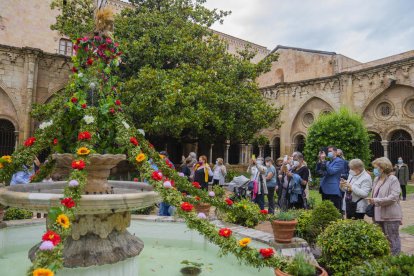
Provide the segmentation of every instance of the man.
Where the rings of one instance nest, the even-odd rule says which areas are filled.
[[[321,180],[320,190],[322,194],[322,200],[330,200],[339,211],[341,211],[342,199],[342,194],[340,188],[340,183],[341,175],[344,170],[344,160],[338,157],[338,153],[337,148],[333,146],[328,146],[328,158],[331,160],[325,164],[327,165],[323,167],[321,172],[323,176]]]

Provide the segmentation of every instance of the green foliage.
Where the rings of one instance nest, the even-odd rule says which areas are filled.
[[[242,199],[242,200],[233,204],[233,208],[226,213],[224,220],[228,222],[237,224],[251,228],[253,228],[258,225],[258,223],[264,219],[264,215],[260,214],[260,209],[257,204],[252,204],[252,202],[246,199]]]
[[[377,225],[368,223],[361,220],[338,220],[327,227],[325,231],[318,237],[317,242],[322,251],[322,255],[320,261],[325,267],[336,275],[348,275],[348,271],[354,266],[358,265],[364,262],[364,261],[389,255],[390,251],[388,241],[381,230]]]
[[[285,270],[284,268],[284,272],[286,272],[293,276],[314,276],[316,273],[316,267],[310,264],[306,259],[304,254],[303,253],[299,253],[295,255],[295,257],[290,262],[289,261]]]
[[[24,209],[23,209],[11,207],[9,208],[7,208],[3,219],[4,221],[13,220],[30,219],[33,217],[33,213],[31,211]]]
[[[339,111],[321,115],[309,128],[305,146],[304,153],[309,168],[314,171],[319,152],[321,148],[329,146],[335,146],[343,151],[346,159],[349,160],[356,158],[363,160],[368,165],[371,155],[369,147],[370,141],[370,137],[361,116],[345,108],[341,108]]]
[[[262,146],[267,145],[265,144],[269,143],[269,139],[265,136],[263,135],[259,135],[257,136],[252,139],[252,143],[257,145]]]
[[[286,211],[280,211],[279,213],[275,214],[274,218],[275,220],[286,221],[291,221],[295,220],[297,216],[297,212],[290,210]]]
[[[357,276],[361,275],[368,276],[375,276],[379,275],[386,276],[399,276],[412,275],[414,272],[414,255],[410,256],[406,255],[399,255],[397,256],[389,256],[384,258],[378,259],[372,259],[368,261],[364,261],[364,263],[353,268],[348,274],[350,276]]]
[[[312,210],[301,211],[298,217],[298,224],[296,228],[296,232],[298,236],[306,240],[310,244],[314,244],[317,238],[326,228],[329,224],[341,218],[341,214],[335,207],[332,202],[328,201],[323,201],[319,204]]]

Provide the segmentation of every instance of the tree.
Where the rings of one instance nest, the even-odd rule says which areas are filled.
[[[268,126],[277,120],[281,110],[271,106],[262,97],[255,79],[261,74],[269,70],[271,63],[278,57],[272,54],[257,64],[250,63],[255,54],[251,49],[245,49],[236,56],[228,53],[226,44],[208,28],[216,21],[221,22],[228,12],[209,10],[203,6],[205,0],[131,0],[134,7],[123,11],[115,20],[115,36],[123,47],[124,54],[121,76],[125,85],[125,93],[121,96],[121,100],[130,104],[126,111],[133,119],[134,123],[153,136],[171,137],[183,140],[201,137],[206,141],[213,141],[217,139],[248,140],[259,130]],[[76,29],[75,20],[66,20],[65,28],[59,27],[61,31]],[[63,22],[65,18],[59,18]]]
[[[323,114],[309,127],[305,147],[304,154],[309,167],[313,171],[315,168],[318,154],[321,148],[332,145],[342,150],[347,160],[358,158],[362,160],[367,164],[370,160],[371,155],[369,146],[370,142],[370,137],[368,132],[364,125],[363,120],[361,116],[352,112],[345,108],[341,108],[338,112],[334,112],[329,114]]]

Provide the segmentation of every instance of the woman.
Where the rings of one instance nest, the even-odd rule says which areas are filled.
[[[408,182],[409,178],[409,171],[408,167],[403,161],[402,157],[399,157],[398,159],[398,163],[396,164],[394,168],[396,177],[398,178],[402,192],[403,201],[407,200],[406,199],[406,186]]]
[[[306,195],[305,191],[309,180],[309,170],[304,161],[303,154],[299,152],[295,152],[292,158],[293,162],[292,163],[292,167],[291,171],[287,173],[289,181],[293,178],[293,174],[298,176],[301,178],[295,178],[292,180],[298,180],[299,186],[295,188],[296,184],[290,192],[289,198],[290,206],[296,208],[296,209],[301,208],[307,208],[307,204]]]
[[[346,217],[349,219],[363,219],[365,215],[365,211],[368,204],[366,199],[371,191],[372,185],[372,179],[370,175],[365,171],[364,163],[359,159],[352,159],[349,163],[349,175],[347,181],[341,181],[340,187],[342,191],[346,193],[343,202],[343,209],[346,213]],[[356,203],[356,210],[352,210],[352,202]]]
[[[225,165],[223,164],[224,162],[222,158],[217,158],[216,163],[213,169],[213,186],[218,184],[219,185],[224,185],[225,183],[225,177],[227,173],[227,171]]]
[[[266,171],[267,171],[263,161],[264,161],[262,157],[258,157],[257,160],[253,159],[250,162],[250,164],[247,170],[247,172],[251,174],[251,178],[250,179],[253,184],[252,196],[252,200],[257,204],[258,204],[260,209],[264,211],[264,195],[268,193],[266,183]]]
[[[204,154],[199,157],[199,161],[194,167],[194,182],[198,182],[201,186],[201,189],[205,190],[209,190],[208,189],[209,178],[213,176],[213,172],[208,164],[207,158]]]
[[[275,191],[277,188],[277,171],[274,165],[273,164],[273,159],[270,157],[266,157],[265,162],[267,168],[266,175],[266,182],[268,193],[267,195],[269,207],[268,205],[268,211],[270,214],[274,214],[275,207],[274,198]]]
[[[390,243],[391,251],[393,255],[399,254],[401,250],[401,245],[399,233],[399,227],[402,220],[402,211],[399,202],[399,198],[401,190],[400,188],[400,184],[397,177],[392,174],[393,170],[392,164],[388,158],[382,157],[371,162],[374,168],[373,172],[375,176],[373,188],[372,198],[368,198],[368,202],[375,205],[374,218],[375,223],[379,224]]]

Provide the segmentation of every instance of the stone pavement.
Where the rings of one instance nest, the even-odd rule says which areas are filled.
[[[403,213],[403,224],[400,229],[414,224],[414,194],[407,195],[407,201],[401,201],[401,205]],[[406,233],[400,232],[402,251],[403,252],[410,255],[414,255],[414,236]],[[255,229],[270,233],[273,233],[272,228],[269,222],[264,222],[257,226]],[[366,218],[367,222],[372,222],[371,218]]]

